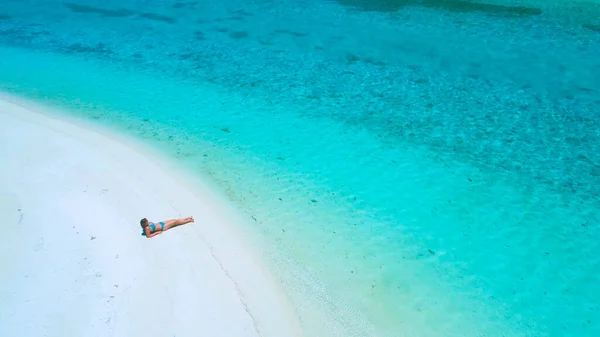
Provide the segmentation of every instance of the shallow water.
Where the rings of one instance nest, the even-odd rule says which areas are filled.
[[[239,1],[214,3],[165,1],[74,1],[58,4],[53,1],[4,1],[0,11],[0,88],[63,106],[82,117],[107,125],[155,146],[196,173],[211,178],[248,217],[247,231],[272,267],[293,302],[309,336],[599,336],[598,258],[600,179],[600,36],[596,2],[573,3],[433,1],[305,1],[275,3]]]

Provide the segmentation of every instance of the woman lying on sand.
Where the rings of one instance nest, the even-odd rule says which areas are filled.
[[[141,219],[140,222],[143,231],[141,235],[143,235],[149,238],[153,237],[171,228],[181,225],[189,223],[195,221],[192,215],[191,217],[177,219],[167,220],[163,222],[154,223],[149,221],[145,218]]]

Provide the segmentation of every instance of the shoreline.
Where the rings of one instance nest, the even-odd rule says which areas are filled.
[[[540,190],[521,190],[509,170],[493,176],[442,154],[441,161],[426,149],[397,146],[383,148],[367,127],[348,128],[340,123],[306,119],[294,106],[270,106],[274,110],[262,110],[266,102],[256,98],[244,103],[238,92],[201,82],[183,83],[177,78],[155,76],[147,71],[96,60],[83,62],[78,56],[26,51],[1,49],[9,73],[3,76],[3,88],[33,102],[41,101],[74,118],[134,140],[169,158],[196,177],[214,183],[243,214],[248,231],[263,242],[249,246],[264,253],[264,259],[292,302],[307,336],[393,336],[402,329],[405,335],[437,336],[439,331],[459,336],[484,330],[490,335],[518,335],[541,333],[560,324],[578,332],[577,324],[591,318],[574,307],[583,294],[595,299],[585,287],[563,298],[559,284],[552,283],[552,268],[518,282],[521,273],[529,268],[523,256],[536,256],[536,251],[550,252],[555,267],[573,260],[570,245],[553,245],[555,236],[544,236],[539,245],[526,246],[525,255],[508,248],[529,234],[526,226],[547,229],[546,233],[561,232],[561,224],[595,219],[588,206],[570,210]],[[540,305],[526,300],[532,296],[540,296],[547,291],[555,300]],[[512,284],[519,297],[507,302],[504,284]],[[570,237],[576,240],[595,228],[588,225]],[[530,284],[546,281],[547,288],[529,288]],[[589,270],[585,265],[577,263],[573,270]],[[268,129],[256,127],[268,119]],[[554,314],[567,309],[571,315]],[[405,207],[396,209],[388,200]],[[224,135],[222,126],[233,132]]]
[[[0,154],[9,158],[4,168],[1,194],[12,229],[4,239],[9,247],[3,254],[4,260],[19,256],[2,274],[0,294],[6,307],[0,317],[0,324],[9,336],[17,331],[42,332],[52,335],[78,331],[82,334],[111,331],[112,335],[163,334],[196,335],[201,329],[213,336],[300,336],[297,318],[270,273],[230,224],[242,221],[233,208],[205,182],[188,176],[161,157],[120,136],[54,112],[53,108],[0,92],[0,116],[5,147],[0,147]],[[173,229],[149,241],[140,235],[139,218],[146,217],[152,221],[195,215],[196,223]],[[76,322],[57,324],[51,317],[61,312],[53,301],[64,301],[62,310],[66,313],[75,310],[81,318]],[[28,320],[28,311],[37,312],[33,320]],[[158,321],[145,318],[151,311]],[[87,301],[89,312],[80,306]],[[98,270],[90,277],[90,269]],[[61,253],[67,261],[60,260]]]

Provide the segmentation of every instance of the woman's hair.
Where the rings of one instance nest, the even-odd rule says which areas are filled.
[[[140,220],[140,224],[142,228],[146,228],[144,227],[148,226],[148,222],[147,218],[144,218]]]

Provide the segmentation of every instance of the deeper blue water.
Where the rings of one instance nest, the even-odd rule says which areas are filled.
[[[600,6],[594,1],[575,2],[430,0],[176,1],[34,1],[0,0],[0,89],[64,107],[77,116],[110,127],[153,146],[197,174],[214,182],[248,219],[245,229],[277,276],[296,309],[308,336],[600,336],[599,219],[600,187]]]

